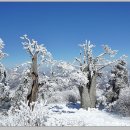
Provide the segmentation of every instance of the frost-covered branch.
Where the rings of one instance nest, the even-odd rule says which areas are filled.
[[[116,55],[118,51],[117,50],[113,50],[107,45],[102,45],[105,52],[111,56],[115,56]]]
[[[110,65],[111,64],[116,62],[116,60],[113,61],[109,60],[106,59],[105,56],[108,55],[111,57],[114,57],[116,55],[117,51],[118,50],[113,50],[107,45],[103,45],[104,52],[99,55],[96,57],[93,56],[92,51],[93,47],[95,47],[94,45],[90,43],[90,41],[85,40],[87,41],[83,44],[78,45],[83,48],[84,54],[83,59],[84,63],[82,63],[81,54],[80,52],[80,58],[75,58],[77,62],[78,61],[80,65],[81,66],[83,66],[80,68],[86,68],[87,65],[89,69],[92,68],[94,69],[92,71],[98,70],[98,71]]]
[[[91,44],[89,40],[88,42],[87,39],[84,44],[80,44],[79,46],[83,48],[84,52],[84,55],[83,60],[84,64],[88,64],[86,63],[90,64],[88,63],[91,62],[92,56],[93,58],[92,53],[92,48],[96,47],[94,46],[96,45]]]
[[[5,44],[4,43],[2,39],[0,37],[0,60],[1,60],[6,56],[8,56],[8,54],[3,52],[2,49],[3,49]]]
[[[47,49],[43,46],[45,45],[41,44],[39,45],[37,41],[33,40],[35,39],[30,40],[26,34],[24,35],[20,38],[26,41],[21,43],[23,44],[25,51],[26,49],[28,53],[29,51],[29,53],[32,57],[37,54],[37,55],[40,54],[42,59],[42,62],[46,56],[51,56],[51,53],[47,51]]]
[[[103,66],[96,71],[99,71],[108,66],[112,64],[113,64],[119,60],[115,60],[106,64],[102,65]]]
[[[76,57],[75,60],[79,62],[81,67],[82,63],[81,59],[80,59]]]

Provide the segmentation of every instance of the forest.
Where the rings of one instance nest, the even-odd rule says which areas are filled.
[[[124,54],[118,57],[116,53],[120,54],[120,51],[114,50],[106,44],[102,45],[102,51],[99,55],[95,55],[94,49],[97,46],[86,40],[83,44],[79,44],[79,52],[72,63],[67,61],[54,59],[53,56],[44,45],[33,39],[29,37],[26,34],[19,38],[21,39],[21,43],[25,51],[30,57],[30,61],[26,61],[22,64],[9,68],[5,67],[1,60],[4,58],[10,58],[8,52],[4,52],[3,49],[6,48],[6,43],[4,43],[4,39],[0,39],[0,126],[130,126],[130,85],[129,66],[127,62],[128,56]]]

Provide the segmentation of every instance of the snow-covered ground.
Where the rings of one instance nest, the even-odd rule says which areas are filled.
[[[80,108],[81,109],[76,109],[79,108],[79,104],[75,105],[70,104],[70,105],[61,104],[55,105],[57,104],[52,104],[48,106],[47,105],[49,111],[49,115],[50,115],[45,124],[47,126],[130,126],[130,118],[117,116],[118,115],[113,115],[104,111],[101,111],[97,109],[90,109],[87,111]]]
[[[69,105],[63,104],[49,104],[45,106],[42,106],[36,109],[32,115],[26,108],[24,109],[26,110],[22,109],[27,112],[20,112],[22,113],[18,116],[19,115],[11,115],[10,117],[6,116],[2,117],[4,116],[0,114],[0,125],[3,126],[130,126],[130,117],[123,117],[115,115],[96,109],[88,109],[88,111],[81,109],[79,103],[75,103],[77,104],[67,104]],[[37,119],[39,120],[40,118],[41,122],[40,125],[36,125],[36,121]],[[29,118],[31,119],[29,124],[28,120]],[[45,118],[47,119],[44,119]],[[26,121],[23,121],[24,120]]]

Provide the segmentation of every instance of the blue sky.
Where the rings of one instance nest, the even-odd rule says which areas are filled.
[[[73,3],[69,2],[69,3],[65,2],[60,3],[56,2],[55,3],[49,2],[37,3],[30,2],[32,3],[8,3],[10,2],[4,3],[0,3],[0,37],[5,41],[5,47],[4,51],[10,55],[1,61],[6,67],[11,67],[17,64],[20,64],[30,59],[30,58],[23,48],[21,42],[20,36],[27,33],[29,37],[36,39],[39,43],[43,43],[46,47],[52,54],[55,59],[60,60],[73,61],[75,57],[79,55],[79,49],[78,44],[82,43],[86,40],[90,40],[94,44],[96,45],[95,51],[95,55],[99,54],[102,50],[101,45],[106,44],[110,45],[113,49],[120,50],[117,56],[121,56],[123,54],[130,56],[130,50],[129,52],[130,46],[130,3],[117,3],[111,2],[113,3],[106,3],[108,2],[103,3],[99,2],[99,3],[92,2],[80,3],[81,2]],[[130,63],[130,57],[129,60]]]

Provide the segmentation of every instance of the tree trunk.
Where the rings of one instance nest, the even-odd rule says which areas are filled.
[[[91,108],[95,108],[96,106],[96,81],[97,75],[95,73],[92,77],[90,89],[89,93],[91,102]]]
[[[90,108],[91,104],[91,103],[89,95],[87,86],[82,87],[84,86],[80,87],[79,89],[81,101],[81,108],[83,108],[87,110],[89,106]]]
[[[37,54],[35,54],[32,58],[32,69],[31,67],[32,71],[32,81],[33,79],[31,91],[30,96],[29,94],[27,98],[29,101],[28,105],[30,106],[30,103],[35,102],[37,98],[38,93],[37,95],[38,91],[38,77],[37,64]]]
[[[84,88],[83,86],[79,87],[79,90],[81,102],[81,108],[83,108],[87,110],[89,108],[95,108],[96,106],[96,79],[97,77],[95,73],[90,80],[89,78],[89,82]]]

